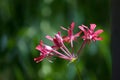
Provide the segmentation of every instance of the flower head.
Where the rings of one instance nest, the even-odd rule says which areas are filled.
[[[43,44],[43,41],[41,39],[40,44],[35,48],[41,52],[39,57],[35,58],[34,57],[34,61],[38,62],[37,63],[41,61],[48,56],[51,56],[53,54],[51,53],[52,49],[50,46]]]
[[[103,39],[99,36],[103,31],[104,30],[100,29],[94,32],[95,27],[96,29],[96,24],[90,24],[90,30],[87,26],[83,25],[78,27],[84,32],[84,35],[82,36],[83,40],[87,40],[92,41],[101,40]]]
[[[59,31],[57,34],[56,33],[54,38],[50,37],[52,36],[47,35],[46,38],[50,40],[54,43],[54,47],[53,45],[52,47],[57,49],[61,47],[62,47],[63,43],[63,38],[62,40],[61,33]]]
[[[70,63],[75,61],[78,58],[81,51],[83,49],[87,42],[99,40],[103,40],[102,39],[99,35],[104,31],[101,29],[100,29],[96,31],[93,30],[96,28],[96,24],[90,24],[90,29],[86,26],[85,25],[79,26],[79,27],[81,31],[77,32],[79,33],[73,34],[73,32],[75,24],[73,21],[68,29],[67,29],[63,27],[61,27],[62,29],[67,31],[68,33],[68,35],[66,36],[61,36],[61,32],[59,32],[56,34],[55,34],[53,38],[50,36],[48,35],[45,37],[54,43],[52,46],[45,45],[42,41],[43,40],[41,40],[39,45],[35,48],[40,51],[40,56],[36,58],[34,58],[34,61],[38,62],[37,63],[41,61],[46,58],[49,58],[55,56],[63,59],[66,60],[70,61]],[[76,54],[74,54],[74,50],[73,41],[77,39],[77,36],[78,38],[83,31],[84,35],[82,37],[84,41],[83,42]],[[67,42],[71,44],[71,51],[69,51],[69,49],[65,46],[64,42]],[[60,50],[61,52],[58,51]]]
[[[68,36],[64,36],[63,38],[64,42],[70,42],[71,43],[71,47],[73,47],[73,42],[78,36],[79,38],[79,36],[81,33],[81,31],[77,33],[74,35],[73,32],[75,24],[76,23],[72,22],[69,29],[67,29],[63,27],[61,27],[62,29],[67,31],[68,32]]]

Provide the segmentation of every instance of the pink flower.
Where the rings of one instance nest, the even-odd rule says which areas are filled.
[[[64,42],[68,42],[69,43],[70,42],[71,43],[71,47],[73,47],[73,41],[77,39],[76,38],[80,36],[81,32],[81,31],[77,33],[74,35],[73,32],[75,24],[76,23],[72,22],[69,29],[67,29],[63,27],[61,27],[62,29],[67,31],[68,32],[68,36],[64,36],[63,38]]]
[[[43,44],[42,40],[41,39],[40,44],[35,48],[41,52],[40,56],[36,58],[34,58],[34,61],[38,62],[37,63],[41,61],[45,58],[54,54],[51,53],[52,49],[50,46]]]
[[[103,39],[99,36],[103,31],[104,30],[100,29],[94,32],[95,27],[96,29],[96,24],[90,24],[90,29],[86,26],[83,25],[78,27],[84,32],[84,35],[81,37],[85,40],[94,41],[98,40],[102,40]]]
[[[56,33],[54,38],[50,37],[52,36],[47,35],[46,38],[53,42],[55,44],[51,47],[53,48],[53,52],[60,58],[62,58],[66,60],[74,61],[76,58],[76,56],[74,54],[70,53],[66,46],[65,46],[63,42],[63,38],[61,37],[61,33],[59,31],[57,34]],[[57,51],[59,49],[65,53],[63,54]]]
[[[47,45],[43,44],[42,40],[41,39],[40,44],[35,48],[41,52],[39,57],[34,58],[34,62],[35,60],[37,64],[39,62],[41,61],[45,58],[50,58],[48,57],[56,56],[63,59],[68,60],[72,62],[77,59],[76,58],[74,55],[66,55],[70,53],[66,52],[65,53],[66,54],[63,54],[59,52],[55,49]],[[64,50],[62,51],[64,52]]]
[[[73,34],[73,32],[75,24],[76,23],[72,22],[69,28],[70,29],[67,29],[63,27],[61,27],[62,29],[67,31],[68,33],[68,35],[67,36],[63,36],[62,38],[61,33],[62,32],[59,32],[56,34],[55,35],[53,38],[50,36],[48,35],[45,37],[54,43],[52,47],[44,44],[42,41],[43,40],[41,40],[39,45],[35,48],[40,51],[40,53],[39,57],[34,58],[34,61],[38,62],[37,63],[43,60],[43,59],[53,57],[53,56],[61,58],[67,60],[71,62],[75,61],[79,56],[78,56],[80,53],[82,49],[83,49],[87,42],[99,40],[103,40],[102,39],[99,35],[104,31],[101,29],[100,29],[96,31],[93,30],[96,28],[96,24],[90,24],[90,30],[87,26],[81,25],[83,26],[79,26],[79,27],[81,31],[77,32],[79,33]],[[77,39],[77,36],[78,38],[83,31],[84,35],[82,37],[84,41],[83,42],[76,54],[74,54],[74,50],[73,41]],[[69,50],[65,45],[64,42],[67,42],[71,44],[71,53]],[[58,51],[60,50],[61,52]]]
[[[63,38],[62,40],[61,33],[59,31],[57,34],[56,33],[54,38],[50,37],[52,36],[47,35],[46,38],[50,40],[54,43],[54,47],[53,45],[52,47],[57,49],[61,47],[62,47],[63,43]]]

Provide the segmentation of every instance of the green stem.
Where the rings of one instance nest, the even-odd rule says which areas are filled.
[[[80,77],[82,77],[80,71],[80,70],[75,60],[74,65],[75,65],[78,76],[78,79],[81,80],[83,79]]]

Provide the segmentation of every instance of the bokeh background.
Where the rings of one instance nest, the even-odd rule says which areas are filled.
[[[80,59],[77,63],[77,65],[79,69],[81,80],[110,80],[111,78],[111,71],[112,67],[110,47],[110,39],[111,33],[110,28],[111,30],[110,19],[110,14],[109,7],[110,9],[110,4],[109,0],[0,0],[0,80],[78,80],[79,76],[78,77],[78,72],[74,64],[73,63],[69,64],[69,62],[62,59],[56,58],[54,58],[53,63],[51,63],[46,60],[43,61],[37,64],[33,61],[34,57],[40,56],[39,55],[39,51],[35,50],[35,47],[40,43],[38,42],[42,39],[46,44],[50,45],[53,44],[44,37],[48,34],[52,36],[59,31],[61,31],[60,26],[63,26],[67,28],[73,20],[76,24],[74,32],[77,32],[78,30],[77,26],[83,24],[89,26],[90,23],[94,23],[97,24],[97,29],[101,29],[100,28],[104,29],[104,33],[100,34],[104,39],[103,41],[99,41],[86,46],[84,50],[82,51]],[[79,40],[74,46],[76,51],[79,48],[82,41],[83,40]],[[62,34],[67,34],[66,32],[62,32]]]

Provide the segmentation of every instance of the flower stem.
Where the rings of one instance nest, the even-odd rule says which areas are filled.
[[[77,61],[74,62],[78,76],[78,79],[81,80],[83,79],[80,77],[82,77],[80,71],[80,70],[76,62]]]
[[[77,55],[79,55],[81,51],[85,46],[87,42],[87,40],[83,41],[83,42],[77,53]]]

